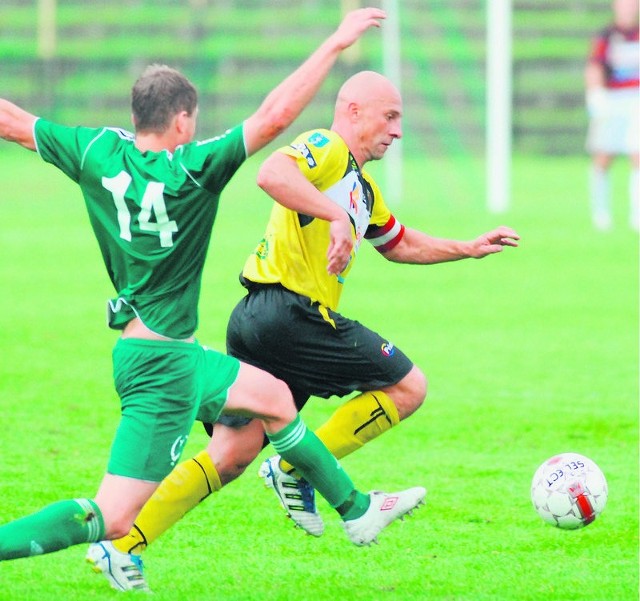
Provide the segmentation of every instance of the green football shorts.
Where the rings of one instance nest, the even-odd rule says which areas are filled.
[[[113,363],[115,387],[121,400],[121,418],[111,450],[108,473],[157,482],[167,476],[179,460],[195,419],[213,422],[217,419],[227,399],[228,389],[236,380],[240,364],[236,359],[195,343],[119,338],[113,350]]]

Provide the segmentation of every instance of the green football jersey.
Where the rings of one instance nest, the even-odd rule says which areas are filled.
[[[121,330],[136,315],[151,331],[173,338],[187,338],[195,332],[198,320],[198,303],[203,268],[221,192],[246,157],[242,124],[220,136],[179,146],[174,152],[141,152],[135,147],[133,134],[116,128],[69,127],[38,119],[34,129],[38,153],[46,161],[56,166],[79,185],[83,194],[91,223],[109,275],[117,294],[108,304],[109,326]]]

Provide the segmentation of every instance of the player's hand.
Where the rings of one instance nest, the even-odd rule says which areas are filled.
[[[471,251],[470,256],[474,258],[481,258],[491,254],[501,252],[505,246],[516,247],[518,246],[519,235],[511,228],[505,226],[501,226],[493,230],[484,234],[471,242]]]
[[[332,37],[340,49],[344,49],[350,46],[359,39],[364,32],[371,27],[381,27],[380,19],[386,19],[386,12],[377,8],[363,8],[349,12],[344,18],[337,30]]]
[[[327,270],[331,275],[337,275],[345,269],[349,262],[353,246],[352,227],[348,216],[345,212],[341,218],[330,221],[330,242],[327,254],[328,263]]]

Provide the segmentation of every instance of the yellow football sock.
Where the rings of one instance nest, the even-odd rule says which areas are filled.
[[[140,554],[151,543],[209,495],[222,487],[219,476],[207,452],[202,451],[194,457],[179,464],[161,483],[152,496],[143,507],[128,535],[113,541],[114,547],[123,552]]]
[[[386,393],[379,391],[363,393],[351,399],[337,409],[327,422],[314,431],[335,457],[339,459],[349,454],[399,423],[400,420],[396,406]],[[280,466],[283,471],[290,473],[295,473],[292,465],[281,459]]]

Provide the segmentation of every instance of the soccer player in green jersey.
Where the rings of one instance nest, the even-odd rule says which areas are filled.
[[[194,420],[215,422],[221,413],[253,415],[262,425],[273,446],[301,471],[340,513],[348,536],[357,545],[369,543],[383,527],[421,502],[425,491],[420,487],[392,495],[393,510],[382,513],[375,497],[359,492],[326,447],[301,422],[286,384],[264,371],[200,345],[194,339],[202,271],[221,192],[245,158],[265,146],[287,127],[310,101],[341,52],[386,16],[382,10],[370,8],[350,12],[337,29],[296,72],[272,91],[257,111],[241,124],[219,136],[198,142],[193,141],[197,114],[197,94],[192,84],[180,73],[165,66],[151,65],[138,79],[132,89],[132,114],[136,134],[113,128],[66,127],[34,116],[6,100],[0,100],[0,137],[34,151],[78,183],[116,296],[108,303],[110,327],[122,331],[113,350],[114,383],[121,401],[121,420],[115,436],[106,473],[95,497],[60,501],[33,514],[0,526],[0,561],[53,552],[77,544],[125,536],[143,505],[178,462]]]
[[[356,393],[315,432],[337,458],[344,457],[412,415],[426,398],[426,377],[390,340],[337,312],[338,303],[361,242],[366,238],[385,259],[398,263],[431,264],[471,258],[480,258],[517,246],[518,234],[504,225],[469,241],[437,238],[402,225],[390,211],[377,184],[364,168],[369,161],[381,159],[392,142],[401,137],[402,100],[396,88],[382,75],[367,70],[348,79],[339,91],[332,128],[307,131],[269,157],[260,169],[257,182],[275,201],[264,237],[246,261],[241,279],[248,292],[232,312],[227,331],[227,351],[232,355],[267,370],[288,383],[300,410],[312,395],[325,398]],[[139,515],[129,535],[114,543],[121,566],[131,565],[146,546],[203,499],[241,474],[262,448],[264,435],[260,421],[222,416],[213,427],[212,445],[192,459],[182,463],[167,477]],[[310,534],[320,537],[325,526],[316,509],[313,486],[298,474],[286,459],[275,455],[264,462],[259,472],[296,524]]]

